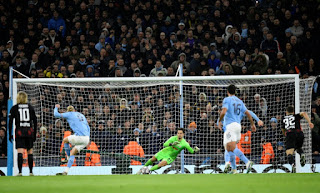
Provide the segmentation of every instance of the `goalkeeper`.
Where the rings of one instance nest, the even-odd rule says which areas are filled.
[[[153,164],[156,160],[160,161],[160,163],[156,165],[153,166],[149,171],[153,171],[172,163],[176,158],[177,156],[182,150],[186,149],[192,154],[199,151],[200,150],[198,147],[192,148],[190,146],[185,140],[183,137],[184,137],[184,130],[183,128],[179,128],[177,132],[177,136],[173,136],[167,140],[164,144],[164,148],[153,156],[152,158],[148,160],[145,164],[137,173],[137,174],[141,174],[143,170],[143,168],[147,167]]]

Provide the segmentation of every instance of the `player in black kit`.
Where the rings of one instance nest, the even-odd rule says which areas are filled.
[[[300,121],[303,117],[304,118],[308,121],[310,129],[311,127],[311,130],[314,126],[306,112],[302,112],[297,114],[294,114],[294,107],[292,106],[288,106],[286,112],[286,116],[284,116],[282,130],[283,128],[286,138],[286,153],[288,157],[289,164],[293,165],[292,166],[292,172],[295,173],[295,165],[294,158],[293,154],[295,150],[299,153],[300,157],[300,163],[302,167],[305,165],[305,157],[304,153],[302,149],[304,139],[304,135],[302,130],[301,128]]]
[[[12,128],[13,120],[15,120],[15,136],[16,148],[18,152],[18,166],[19,172],[18,176],[22,176],[22,172],[23,154],[24,149],[27,149],[28,155],[28,163],[30,171],[30,176],[33,176],[32,170],[33,166],[33,143],[35,142],[36,138],[37,124],[37,120],[34,109],[31,105],[27,103],[28,101],[28,95],[24,92],[19,92],[17,95],[17,104],[12,107],[10,111],[9,120],[9,135],[11,143],[13,138],[12,133]]]

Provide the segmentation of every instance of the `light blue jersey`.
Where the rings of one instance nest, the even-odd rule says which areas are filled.
[[[260,120],[255,113],[249,110],[249,112],[253,119],[257,121],[258,123]],[[224,121],[222,121],[223,125],[223,129],[224,133],[226,129],[226,124],[224,124]],[[242,113],[241,118],[241,120],[246,116],[245,113]]]
[[[54,116],[58,118],[65,118],[69,124],[70,128],[72,129],[76,136],[90,136],[90,128],[86,119],[84,115],[78,112],[73,112],[59,113],[58,110],[57,106],[54,110]]]
[[[246,106],[244,104],[238,97],[234,96],[229,96],[231,97],[226,97],[223,101],[222,109],[223,108],[227,108],[227,111],[224,117],[224,121],[225,125],[228,125],[234,122],[241,124],[242,116],[247,110]]]

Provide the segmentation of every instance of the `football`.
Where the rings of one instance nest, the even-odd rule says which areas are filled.
[[[145,165],[142,169],[142,174],[150,174],[150,171],[148,167],[146,166]]]

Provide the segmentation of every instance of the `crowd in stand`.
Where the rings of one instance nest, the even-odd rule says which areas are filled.
[[[264,0],[254,1],[222,0],[208,1],[190,0],[186,1],[180,0],[175,1],[171,0],[75,0],[71,1],[61,0],[32,0],[28,1],[0,0],[0,71],[1,86],[0,90],[1,127],[6,125],[6,104],[9,86],[8,75],[9,66],[31,78],[115,77],[174,76],[178,67],[182,62],[184,76],[192,76],[199,75],[203,76],[285,74],[300,74],[301,78],[318,75],[320,71],[318,49],[319,44],[320,6],[318,1],[313,0],[303,1]],[[319,123],[320,107],[319,88],[317,79],[313,92],[313,101],[312,117],[313,121]],[[320,148],[319,125],[313,132],[314,147],[313,152],[318,155]],[[88,96],[83,95],[81,100],[90,100]],[[265,101],[271,105],[274,99]],[[23,75],[14,73],[17,78]],[[192,102],[189,108],[195,108]],[[149,100],[144,97],[140,100]],[[211,108],[216,103],[211,103]],[[267,117],[269,121],[273,117]],[[158,103],[162,101],[151,101]]]

